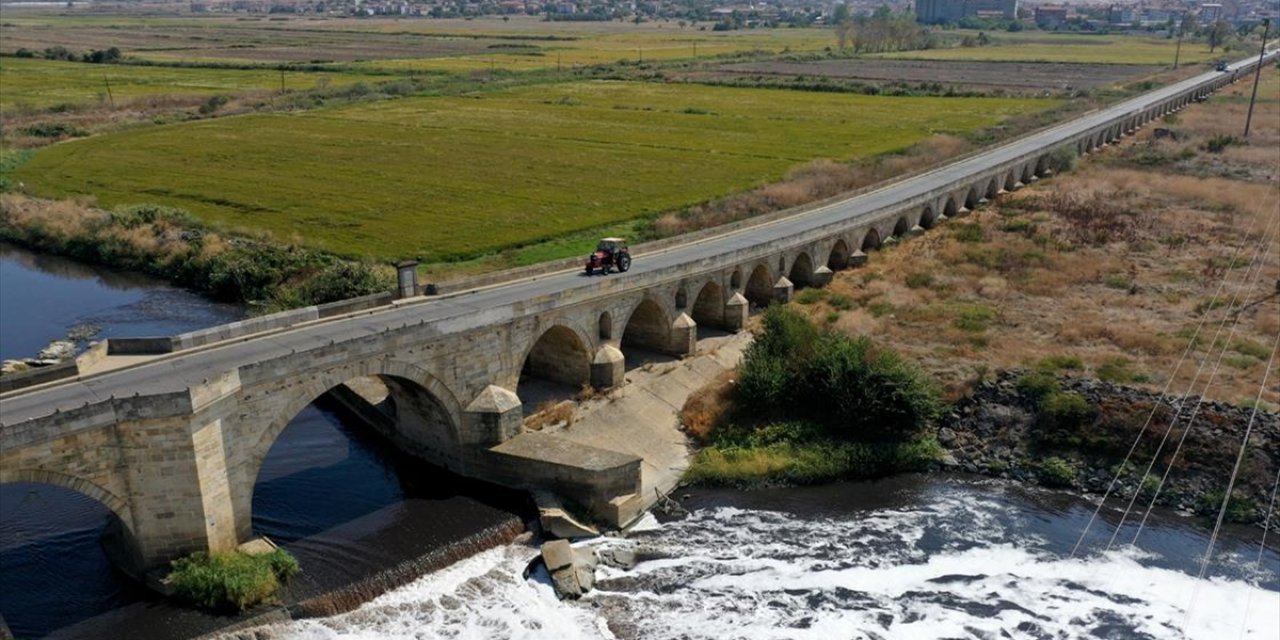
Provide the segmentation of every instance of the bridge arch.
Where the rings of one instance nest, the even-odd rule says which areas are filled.
[[[865,232],[861,245],[861,250],[865,253],[878,249],[882,244],[882,239],[877,229],[871,228]]]
[[[632,308],[622,332],[621,344],[625,347],[633,347],[658,352],[667,352],[670,348],[670,331],[671,321],[665,309],[658,302],[646,296]]]
[[[837,271],[848,267],[850,254],[848,245],[842,237],[836,241],[829,253],[827,265],[830,270]]]
[[[688,307],[688,288],[687,283],[681,282],[676,291],[674,302],[676,310],[682,310]]]
[[[119,519],[126,531],[131,542],[133,541],[134,525],[131,508],[127,501],[95,483],[91,481],[77,476],[49,470],[24,468],[9,468],[5,466],[0,468],[0,484],[10,484],[25,483],[50,485],[66,489],[85,496],[101,504]]]
[[[714,281],[708,281],[700,288],[691,310],[691,316],[699,327],[724,327],[725,306],[727,302],[723,288]]]
[[[957,198],[953,196],[949,196],[945,200],[942,206],[943,207],[942,214],[943,215],[949,218],[956,217],[959,213],[960,206],[957,201]]]
[[[1023,165],[1021,173],[1021,182],[1025,184],[1030,184],[1035,177],[1035,162],[1029,161]]]
[[[910,222],[906,216],[901,216],[896,221],[892,231],[892,236],[901,239],[905,237],[911,228]]]
[[[1018,181],[1013,170],[1007,172],[1004,181],[1004,191],[1012,191],[1016,189]]]
[[[936,225],[937,217],[934,207],[930,205],[926,205],[921,214],[919,222],[919,226],[925,229],[931,229]]]
[[[602,311],[599,316],[597,321],[598,329],[598,338],[603,341],[612,340],[613,328],[612,314],[608,311]]]
[[[543,331],[525,353],[520,370],[521,379],[528,377],[539,378],[562,384],[578,387],[590,382],[591,341],[577,330],[564,324],[554,324]]]
[[[813,282],[814,264],[807,252],[800,252],[793,260],[792,267],[787,278],[796,286],[810,286]]]
[[[972,211],[978,207],[981,199],[981,195],[976,184],[968,190],[964,203],[964,207],[970,211]]]
[[[741,268],[736,268],[732,273],[730,277],[730,289],[737,291],[742,288],[742,278],[743,276]]]
[[[997,178],[993,177],[988,182],[985,192],[985,196],[987,200],[991,200],[997,197],[1000,192],[1000,186]]]
[[[760,263],[752,270],[747,282],[744,295],[751,303],[760,307],[768,306],[773,298],[773,285],[775,281],[772,277],[766,264]]]

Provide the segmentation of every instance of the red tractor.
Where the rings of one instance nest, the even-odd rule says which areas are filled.
[[[631,265],[631,257],[625,240],[621,238],[603,238],[598,244],[595,252],[588,256],[585,268],[586,275],[591,276],[598,270],[604,274],[608,274],[614,267],[620,272],[626,272]]]

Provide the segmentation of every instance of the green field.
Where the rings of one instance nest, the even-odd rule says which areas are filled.
[[[227,227],[269,231],[282,239],[296,238],[334,252],[394,259],[415,256],[429,260],[476,254],[672,209],[777,180],[789,169],[815,158],[851,159],[903,148],[934,133],[961,132],[995,124],[1008,116],[1051,108],[1055,100],[887,97],[621,82],[582,82],[531,87],[460,97],[415,98],[289,114],[253,115],[130,130],[58,144],[39,151],[10,177],[44,196],[94,195],[102,205],[153,202],[179,206]]]
[[[281,83],[281,73],[273,70],[249,70],[110,65],[5,57],[0,59],[0,110],[8,110],[23,105],[37,109],[62,104],[82,104],[108,101],[107,86],[113,99],[118,103],[145,96],[176,95],[208,95],[256,90],[279,90]],[[309,89],[324,84],[340,85],[388,78],[369,74],[310,72],[286,72],[283,77],[285,87],[290,90]]]
[[[1177,41],[1172,39],[1122,35],[1088,35],[1039,32],[1019,32],[1021,33],[991,35],[991,45],[976,47],[958,47],[889,53],[882,56],[895,58],[940,60],[1043,62],[1097,63],[1172,65]],[[1204,62],[1222,57],[1239,58],[1248,54],[1244,51],[1224,52],[1220,49],[1210,55],[1207,44],[1188,40],[1183,42],[1179,58],[1182,63]]]

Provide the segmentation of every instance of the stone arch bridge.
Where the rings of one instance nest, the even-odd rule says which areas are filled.
[[[252,494],[258,470],[275,438],[299,411],[318,396],[350,380],[372,376],[381,379],[391,395],[381,429],[402,448],[459,473],[522,487],[548,487],[575,497],[604,517],[622,522],[637,513],[640,465],[635,457],[602,450],[590,466],[569,467],[555,462],[522,460],[502,452],[502,445],[521,433],[520,379],[534,377],[572,386],[612,387],[622,382],[625,351],[640,349],[682,356],[694,351],[698,327],[741,330],[751,307],[789,298],[795,287],[824,285],[836,270],[859,264],[870,250],[976,208],[986,200],[1049,175],[1058,150],[1086,154],[1209,94],[1252,66],[1246,60],[1224,73],[1204,74],[854,198],[637,258],[633,271],[605,278],[563,273],[446,296],[405,298],[381,307],[180,351],[141,365],[9,393],[0,398],[0,482],[35,481],[67,487],[99,500],[121,519],[135,567],[153,567],[192,550],[223,550],[250,537]]]

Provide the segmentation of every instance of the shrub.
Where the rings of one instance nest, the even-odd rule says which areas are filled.
[[[1052,372],[1066,370],[1081,370],[1085,367],[1082,361],[1078,356],[1064,355],[1055,355],[1042,358],[1037,364],[1037,369],[1041,371]]]
[[[201,608],[222,612],[239,612],[259,604],[274,602],[277,598],[282,584],[299,571],[297,561],[286,551],[278,549],[268,554],[251,556],[238,552],[208,554],[201,552],[173,561],[170,580],[177,597]]]
[[[954,236],[958,241],[963,242],[977,243],[986,241],[985,234],[980,224],[976,223],[959,224],[954,226]]]
[[[1093,418],[1093,410],[1084,397],[1077,394],[1068,392],[1055,391],[1047,394],[1040,400],[1037,421],[1038,426],[1048,435],[1055,435],[1055,433],[1072,433],[1077,432]]]
[[[221,94],[216,94],[208,98],[198,109],[199,113],[206,115],[214,113],[227,104],[231,100],[230,96]]]
[[[1214,153],[1220,153],[1230,145],[1240,143],[1239,139],[1232,135],[1226,134],[1219,134],[1209,139],[1206,143],[1204,148],[1209,152]]]
[[[933,274],[928,272],[916,272],[908,275],[905,280],[906,286],[911,289],[926,288],[932,287],[935,281]]]
[[[955,327],[966,332],[979,333],[984,332],[994,318],[994,312],[991,308],[984,305],[974,304],[961,307],[957,316],[952,323]]]
[[[893,351],[874,349],[868,337],[851,338],[833,331],[820,329],[795,310],[780,306],[768,309],[764,317],[764,330],[746,352],[740,374],[739,399],[744,409],[754,416],[772,416],[785,407],[789,413],[822,425],[833,439],[851,442],[901,441],[909,439],[934,420],[941,410],[938,391],[927,377]]]
[[[1075,477],[1075,469],[1065,460],[1056,456],[1044,459],[1039,466],[1039,481],[1046,486],[1053,487],[1068,487],[1072,485]]]
[[[1037,372],[1023,375],[1016,384],[1019,393],[1037,406],[1046,396],[1060,391],[1060,384],[1056,377],[1046,372]]]
[[[1114,357],[1106,360],[1096,369],[1095,374],[1100,380],[1115,383],[1145,382],[1147,378],[1130,370],[1130,361],[1122,357]]]
[[[45,138],[52,138],[75,137],[87,135],[83,131],[73,126],[66,123],[54,122],[42,122],[36,124],[30,125],[21,129],[22,133],[29,136]]]
[[[842,294],[831,294],[828,299],[828,303],[834,308],[842,311],[851,309],[853,306],[853,300],[849,296]]]
[[[1062,172],[1069,171],[1075,168],[1078,158],[1077,152],[1075,148],[1071,146],[1062,146],[1052,151],[1049,156],[1047,162],[1050,169],[1055,172]]]
[[[802,290],[796,295],[795,300],[798,304],[810,305],[822,300],[826,295],[824,290],[813,288],[807,288]]]
[[[1228,504],[1224,518],[1226,522],[1243,523],[1253,523],[1258,519],[1260,508],[1256,502],[1233,491],[1231,499]],[[1197,502],[1197,509],[1199,513],[1216,517],[1220,510],[1225,495],[1225,491],[1212,491],[1202,496]]]

